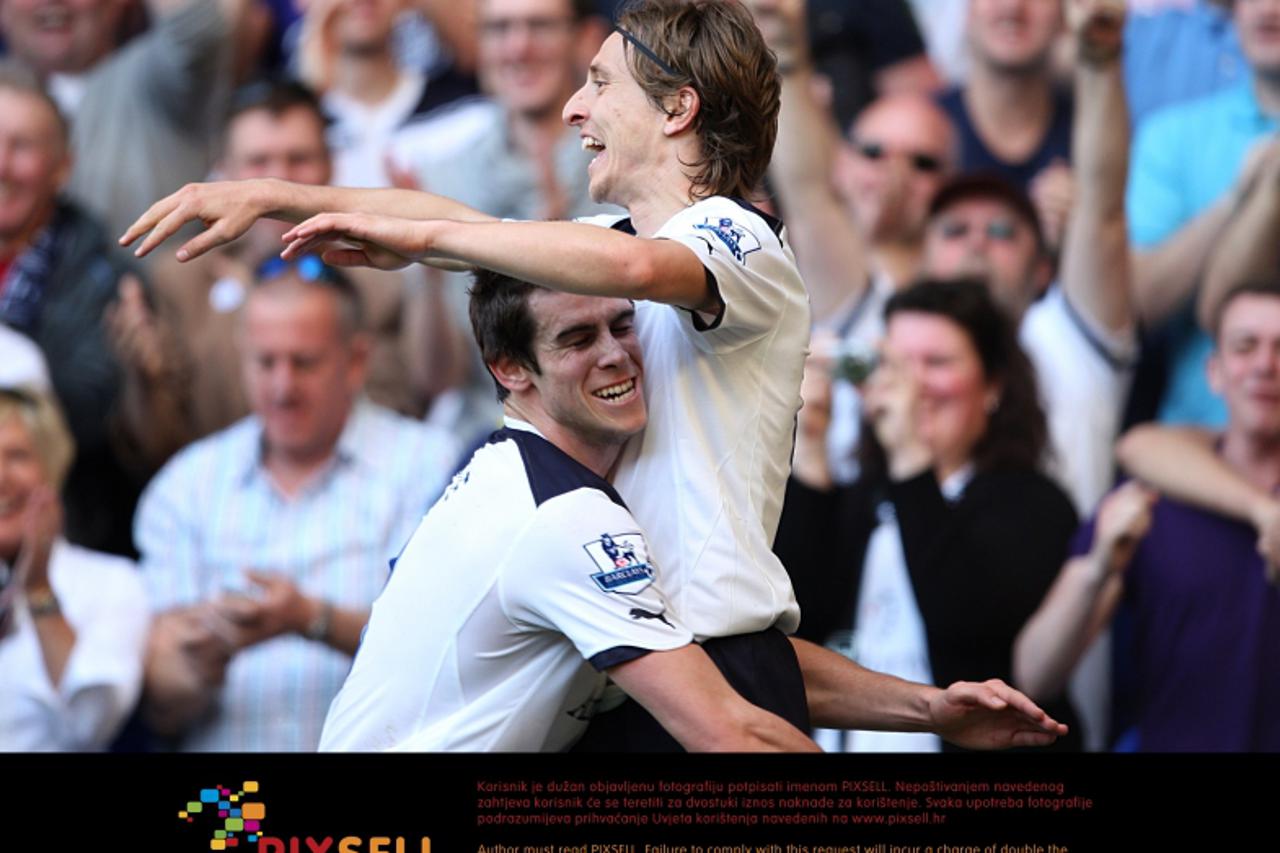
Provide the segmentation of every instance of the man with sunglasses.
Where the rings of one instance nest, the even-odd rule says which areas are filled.
[[[191,218],[206,222],[210,228],[178,250],[186,259],[236,236],[261,216],[307,221],[290,232],[286,257],[318,248],[333,262],[398,267],[417,260],[480,266],[558,290],[638,299],[637,324],[648,366],[650,427],[624,450],[614,475],[615,485],[650,536],[675,611],[742,696],[804,729],[808,724],[807,690],[820,720],[857,728],[889,706],[919,727],[944,728],[962,737],[1013,712],[1005,685],[966,685],[953,694],[915,685],[900,689],[819,648],[785,639],[800,618],[787,574],[770,549],[781,506],[809,326],[807,298],[782,227],[745,201],[764,175],[776,133],[779,99],[775,63],[748,12],[737,3],[720,0],[650,0],[626,8],[563,114],[595,156],[588,169],[592,197],[625,206],[631,217],[587,224],[497,222],[449,199],[411,192],[339,190],[265,182],[247,186],[192,186],[158,203],[122,237],[125,244],[151,231],[137,250],[144,255]],[[586,737],[600,748],[675,748],[676,742],[632,702],[595,719]],[[1058,728],[1039,717],[1027,722],[1049,736]]]

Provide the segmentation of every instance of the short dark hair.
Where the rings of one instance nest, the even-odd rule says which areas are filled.
[[[1211,316],[1210,332],[1215,344],[1219,343],[1222,323],[1226,311],[1230,304],[1240,297],[1248,295],[1253,295],[1269,297],[1280,299],[1280,277],[1267,279],[1246,281],[1234,286],[1227,291],[1214,307]]]
[[[996,305],[985,282],[973,279],[948,281],[925,279],[890,297],[884,312],[886,323],[897,313],[914,312],[936,315],[952,321],[966,333],[981,361],[984,377],[1001,385],[999,401],[990,415],[986,430],[974,446],[972,456],[976,469],[987,470],[997,467],[1038,468],[1043,461],[1048,441],[1047,421],[1040,403],[1034,369],[1019,344],[1016,329],[1009,316]]]
[[[477,269],[474,274],[474,283],[470,290],[469,315],[474,336],[486,366],[506,357],[540,375],[540,371],[534,351],[537,324],[529,307],[529,296],[546,288],[491,270]],[[489,370],[496,386],[498,401],[504,401],[510,393]]]
[[[340,270],[323,263],[317,255],[305,255],[288,261],[276,256],[270,257],[255,270],[253,289],[258,290],[265,289],[284,279],[295,280],[304,286],[325,291],[334,298],[338,309],[339,331],[345,341],[365,329],[365,317],[362,299],[358,290],[350,278]]]
[[[295,80],[282,77],[264,77],[241,86],[232,95],[226,118],[226,126],[243,114],[254,111],[264,110],[276,118],[296,108],[306,109],[315,115],[322,127],[328,124],[329,120],[317,95],[305,85]]]
[[[625,40],[626,53],[631,74],[656,108],[667,113],[665,100],[687,85],[699,94],[701,106],[693,125],[702,146],[701,159],[684,165],[692,168],[693,196],[701,198],[713,195],[748,197],[757,190],[771,158],[777,131],[781,88],[775,55],[769,50],[750,12],[736,0],[631,0],[618,11],[618,25],[661,58],[663,67]]]

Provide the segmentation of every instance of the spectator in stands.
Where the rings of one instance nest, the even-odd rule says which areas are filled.
[[[1168,363],[1158,417],[1162,422],[1223,426],[1227,409],[1206,384],[1205,364],[1213,345],[1205,331],[1223,293],[1258,274],[1269,278],[1280,266],[1275,244],[1280,222],[1275,203],[1280,147],[1273,139],[1280,128],[1280,46],[1274,34],[1280,23],[1280,4],[1267,0],[1238,0],[1233,7],[1234,22],[1251,73],[1238,83],[1215,94],[1169,107],[1153,114],[1138,128],[1127,200],[1134,241],[1135,299],[1148,328],[1160,328]]]
[[[185,347],[191,384],[195,434],[200,437],[226,427],[249,412],[249,407],[238,366],[235,332],[244,298],[264,263],[269,264],[282,249],[281,237],[288,226],[262,220],[236,243],[186,265],[168,256],[153,265],[162,318],[174,328]],[[466,340],[449,318],[438,284],[425,281],[421,269],[389,274],[373,270],[352,270],[349,276],[360,292],[367,328],[373,339],[367,392],[373,401],[418,418],[435,395],[456,383],[467,359]],[[332,168],[324,137],[325,122],[315,96],[299,84],[263,81],[244,87],[233,97],[219,164],[222,174],[232,180],[272,177],[309,184],[328,183]]]
[[[189,750],[313,750],[327,710],[346,674],[370,605],[387,578],[388,564],[452,473],[457,451],[450,436],[359,399],[370,353],[355,288],[335,270],[303,261],[253,288],[243,314],[243,370],[254,415],[185,449],[151,482],[139,508],[136,530],[156,621],[149,647],[144,705],[153,727]]]
[[[965,175],[945,185],[934,199],[925,237],[923,270],[933,277],[979,276],[988,281],[997,302],[1019,323],[1019,339],[1035,369],[1049,423],[1051,455],[1047,465],[1061,486],[1069,493],[1079,514],[1089,513],[1113,482],[1112,450],[1136,358],[1136,340],[1130,300],[1127,237],[1122,197],[1128,135],[1120,67],[1120,21],[1102,1],[1071,4],[1071,29],[1077,42],[1075,145],[1079,188],[1062,251],[1058,284],[1044,290],[1052,277],[1052,267],[1032,202],[1014,186],[994,176]],[[858,474],[855,456],[858,409],[836,393],[829,439],[829,465],[838,482],[847,482]],[[1090,724],[1089,744],[1100,747],[1106,701],[1106,647],[1098,647],[1080,678],[1079,704]],[[849,242],[830,231],[826,244]]]
[[[475,92],[475,79],[448,68],[429,79],[422,70],[404,67],[397,59],[393,37],[396,20],[406,7],[406,0],[369,0],[360,4],[342,0],[312,0],[305,9],[302,33],[298,50],[300,77],[322,97],[323,107],[332,121],[328,141],[334,157],[334,183],[340,186],[388,186],[391,182],[386,167],[391,139],[397,130],[437,108]]]
[[[491,99],[459,105],[398,134],[394,156],[423,189],[454,198],[490,215],[518,219],[562,219],[614,210],[591,202],[587,190],[587,165],[591,155],[583,150],[577,129],[565,125],[560,112],[580,83],[589,60],[604,39],[603,23],[590,0],[482,0],[479,4],[479,76]]]
[[[64,491],[67,537],[78,545],[120,553],[131,553],[129,532],[134,502],[146,476],[186,439],[185,394],[168,352],[170,344],[148,309],[140,281],[117,260],[106,234],[95,220],[59,194],[72,168],[66,127],[56,107],[32,76],[20,68],[5,66],[0,69],[0,291],[0,321],[31,337],[43,352],[55,394],[66,411],[78,452]]]
[[[1070,94],[1055,87],[1052,65],[1053,50],[1062,26],[1062,0],[970,0],[967,27],[971,63],[965,83],[944,93],[939,101],[957,129],[960,142],[960,167],[962,171],[993,170],[1031,194],[1037,205],[1048,246],[1055,249],[1060,245],[1071,203],[1072,104]]]
[[[1093,634],[1117,618],[1129,627],[1119,640],[1116,727],[1125,734],[1118,747],[1154,751],[1278,751],[1280,747],[1280,596],[1274,564],[1268,567],[1249,525],[1175,500],[1159,499],[1135,483],[1127,483],[1104,500],[1095,522],[1077,536],[1074,558],[1066,564],[1049,597],[1019,638],[1015,672],[1020,685],[1035,697],[1054,696]],[[1227,400],[1228,426],[1218,439],[1217,454],[1225,474],[1189,455],[1166,467],[1144,465],[1139,468],[1174,497],[1230,509],[1232,479],[1263,495],[1274,494],[1280,481],[1280,285],[1269,283],[1240,286],[1223,298],[1215,325],[1215,349],[1208,366],[1210,385]]]
[[[231,36],[239,22],[248,0],[146,0],[153,24],[149,31],[124,45],[116,43],[122,14],[128,5],[117,0],[94,0],[57,4],[41,0],[5,0],[0,5],[0,22],[12,53],[44,80],[65,114],[72,119],[71,143],[75,166],[67,192],[106,225],[110,233],[119,233],[157,197],[206,176],[229,77]]]
[[[135,567],[129,561],[72,545],[61,536],[61,513],[57,493],[75,452],[72,439],[55,404],[43,393],[7,386],[0,389],[0,751],[92,750],[108,744],[133,708],[139,694],[148,617],[145,593]]]
[[[563,123],[562,108],[581,83],[591,57],[603,41],[604,28],[591,0],[482,0],[476,5],[479,19],[479,76],[491,99],[463,102],[397,133],[393,155],[412,186],[453,198],[490,215],[513,219],[560,219],[619,211],[618,207],[593,203],[589,196],[587,166],[593,154],[583,150],[578,130]],[[500,421],[500,409],[494,404],[488,372],[474,352],[470,357],[469,382],[449,397],[431,415],[462,435],[488,435]],[[466,276],[444,274],[445,297],[457,327],[466,324]]]
[[[806,373],[805,403],[798,428],[794,468],[775,548],[791,575],[804,616],[799,636],[824,643],[838,630],[853,627],[857,641],[833,643],[864,666],[915,681],[942,685],[986,675],[1009,678],[1014,637],[1042,599],[1062,561],[1077,518],[1065,493],[1038,470],[1048,436],[1031,366],[1018,345],[1014,328],[980,281],[924,282],[892,296],[887,307],[883,361],[864,388],[866,413],[875,437],[867,440],[880,458],[868,460],[856,485],[832,489],[824,445],[829,385],[827,365],[812,362]],[[894,736],[857,732],[826,745],[844,749],[917,749],[921,746]],[[1073,727],[1065,743],[1080,745],[1071,710],[1062,704],[1048,712]],[[924,748],[939,748],[934,738]]]
[[[933,197],[922,239],[922,270],[932,277],[979,276],[990,281],[996,300],[1021,326],[1021,340],[1039,374],[1062,486],[1072,495],[1080,512],[1088,512],[1111,484],[1111,453],[1135,352],[1122,192],[1128,142],[1120,67],[1120,21],[1101,0],[1072,3],[1071,29],[1080,45],[1076,80],[1076,153],[1080,184],[1062,254],[1060,284],[1041,297],[1052,277],[1052,265],[1034,207],[1025,194],[996,176],[975,174],[950,180]],[[822,162],[829,128],[803,95],[802,75],[784,82],[784,119],[773,168],[807,281],[840,287],[840,270],[853,270],[853,282],[863,281],[862,241],[856,225],[834,202],[822,171],[809,164]],[[865,117],[868,141],[881,142],[882,162],[868,164],[865,210],[913,210],[939,177],[919,164],[941,151],[925,145],[939,136],[923,118],[895,106],[896,120],[879,125],[881,112],[874,106]],[[857,408],[836,396],[831,461],[839,481],[847,481],[857,470],[848,466],[857,437]],[[761,18],[776,50],[798,43],[785,6],[777,18]],[[893,185],[901,200],[890,206],[873,193]],[[859,340],[857,325],[845,322],[844,338]],[[874,321],[867,322],[862,341],[875,340]],[[823,299],[821,284],[813,286],[815,304]],[[870,259],[883,256],[872,238]],[[859,219],[870,225],[878,221],[866,214]],[[826,296],[826,306],[840,301]]]

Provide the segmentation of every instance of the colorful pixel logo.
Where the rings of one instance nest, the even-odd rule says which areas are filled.
[[[236,792],[219,785],[199,790],[198,799],[187,802],[186,807],[178,812],[178,818],[188,823],[194,823],[198,817],[210,816],[215,827],[209,843],[209,850],[226,850],[240,847],[242,838],[246,843],[256,845],[261,837],[261,825],[265,817],[265,805],[258,796],[259,782],[246,780]],[[246,799],[246,795],[252,795],[252,799]]]

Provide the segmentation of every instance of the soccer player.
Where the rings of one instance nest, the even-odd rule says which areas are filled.
[[[629,6],[591,64],[587,83],[570,99],[563,114],[595,156],[588,168],[592,198],[626,207],[630,217],[575,223],[498,222],[440,196],[396,190],[347,190],[273,183],[191,185],[154,205],[121,239],[126,244],[148,233],[137,251],[145,255],[189,220],[200,220],[209,227],[178,250],[179,259],[192,257],[239,234],[261,215],[302,222],[286,235],[286,257],[319,250],[330,263],[398,267],[415,261],[486,268],[559,291],[637,299],[637,334],[648,363],[649,427],[621,455],[612,480],[650,538],[673,610],[744,698],[806,729],[811,708],[826,722],[849,728],[884,725],[882,711],[903,725],[927,729],[965,728],[983,717],[976,708],[1003,715],[1022,697],[1002,684],[964,685],[954,694],[897,681],[869,698],[873,675],[813,645],[788,641],[800,617],[786,572],[770,551],[783,495],[810,321],[807,298],[782,226],[746,202],[765,173],[776,133],[780,91],[775,62],[746,8],[723,0],[648,0]],[[602,748],[671,748],[677,744],[633,702],[596,718],[588,737]],[[1020,742],[1048,742],[1059,728],[1036,709]]]

